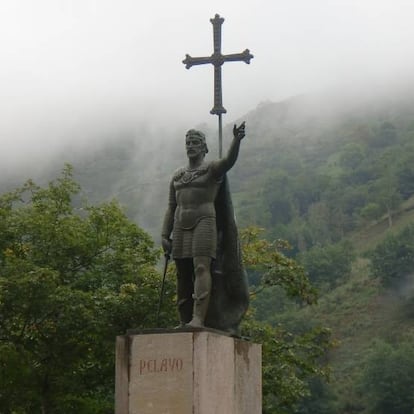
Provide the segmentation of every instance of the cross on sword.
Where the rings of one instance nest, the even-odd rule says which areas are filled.
[[[219,157],[222,158],[222,114],[227,112],[222,103],[222,86],[221,67],[225,62],[234,61],[243,61],[248,64],[253,57],[248,48],[241,53],[225,55],[221,54],[221,27],[225,19],[216,14],[214,18],[209,20],[213,26],[213,33],[214,51],[212,55],[207,57],[192,57],[186,53],[186,57],[183,62],[188,70],[193,66],[211,63],[214,67],[214,106],[211,110],[210,113],[214,115],[218,115],[219,127]]]

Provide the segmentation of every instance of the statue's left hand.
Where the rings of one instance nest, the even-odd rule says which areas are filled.
[[[168,238],[162,238],[162,246],[164,253],[164,255],[169,256],[171,255],[172,247],[172,240]]]
[[[235,124],[233,128],[233,134],[234,138],[241,140],[245,137],[245,120],[238,128],[236,124]]]

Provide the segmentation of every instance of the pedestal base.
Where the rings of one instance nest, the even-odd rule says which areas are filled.
[[[207,331],[197,331],[141,334],[121,336],[117,338],[116,353],[116,371],[115,414],[262,414],[261,393],[261,345]]]

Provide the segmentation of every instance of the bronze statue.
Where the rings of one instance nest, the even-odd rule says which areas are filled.
[[[226,174],[230,170],[237,160],[241,140],[245,137],[245,126],[244,122],[238,127],[234,124],[233,133],[234,137],[226,157],[210,162],[203,160],[208,152],[205,136],[202,132],[192,129],[187,132],[185,144],[188,158],[188,166],[176,170],[170,183],[168,207],[165,216],[162,231],[162,245],[166,254],[172,254],[177,270],[177,302],[180,319],[180,326],[197,327],[208,327],[226,331],[237,336],[240,321],[247,309],[249,300],[246,274],[242,266],[237,232]]]

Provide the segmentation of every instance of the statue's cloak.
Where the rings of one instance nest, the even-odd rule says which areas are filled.
[[[246,312],[249,304],[249,295],[247,275],[243,266],[238,234],[227,176],[224,176],[223,181],[220,187],[215,203],[218,240],[217,249],[217,256],[212,265],[212,288],[208,312],[206,317],[205,326],[228,332],[233,335],[239,335],[239,325],[243,316]]]

